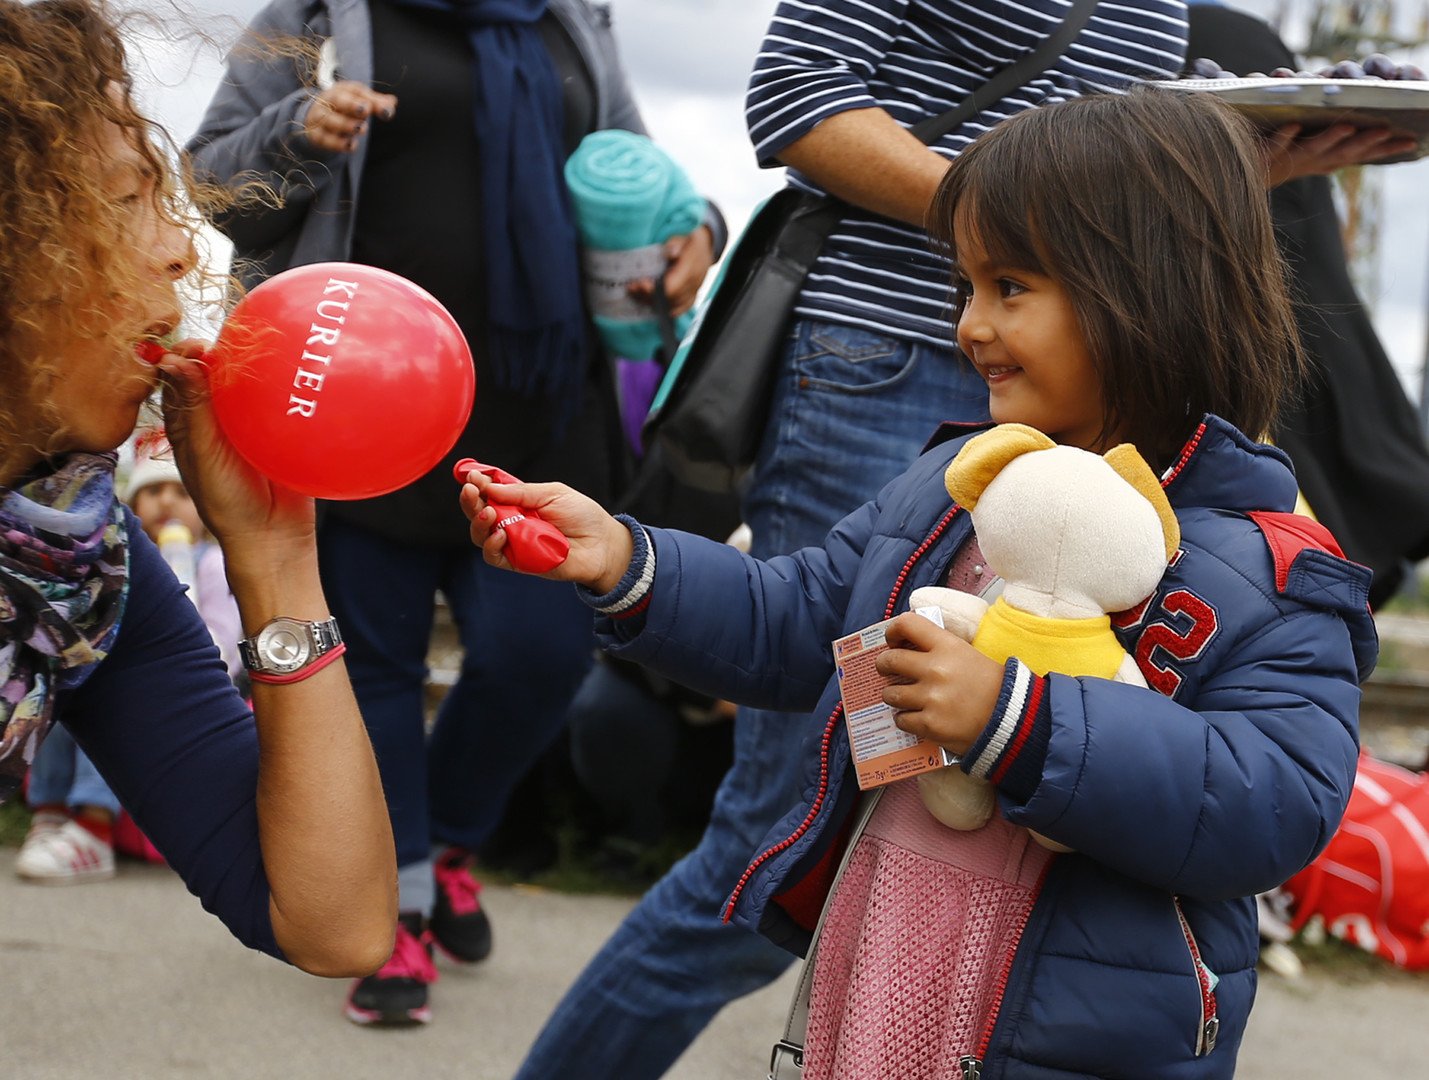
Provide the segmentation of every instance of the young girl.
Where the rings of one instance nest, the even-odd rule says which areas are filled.
[[[905,608],[915,587],[971,580],[979,559],[967,515],[949,503],[940,478],[965,439],[951,430],[874,500],[838,524],[821,546],[763,564],[699,539],[613,519],[560,485],[465,486],[461,500],[488,561],[504,566],[503,539],[484,497],[537,510],[571,538],[571,557],[552,574],[585,586],[607,648],[702,690],[766,707],[812,708],[805,797],[758,849],[730,897],[725,916],[802,952],[821,911],[859,803],[829,647],[832,639],[895,615],[880,664],[901,727],[962,754],[961,768],[996,785],[1001,815],[974,834],[937,826],[907,781],[885,787],[832,896],[816,959],[804,1077],[1230,1077],[1254,993],[1257,938],[1252,896],[1303,867],[1328,840],[1347,802],[1355,767],[1358,687],[1376,657],[1364,569],[1345,562],[1315,523],[1291,516],[1297,486],[1283,454],[1242,434],[1266,432],[1301,363],[1252,140],[1240,120],[1209,97],[1148,90],[1032,110],[993,129],[953,163],[933,207],[933,231],[949,244],[956,270],[959,346],[988,384],[994,419],[1033,425],[1060,442],[1098,451],[1127,440],[1161,469],[1184,539],[1156,595],[1118,628],[1154,690],[1089,678],[1034,675],[1015,658],[1001,666]],[[1055,857],[1026,839],[1030,828],[1075,850]]]
[[[163,382],[166,418],[187,487],[213,535],[223,543],[245,634],[256,635],[277,616],[316,621],[329,617],[316,570],[312,501],[270,484],[246,466],[221,436],[210,407],[199,342],[159,348],[181,319],[174,282],[193,268],[193,234],[179,216],[176,184],[156,134],[134,108],[119,30],[99,0],[0,1],[0,374],[0,708],[0,799],[12,793],[53,721],[60,720],[191,890],[243,941],[322,975],[365,974],[390,953],[396,900],[393,848],[375,762],[335,647],[254,688],[255,716],[239,697],[196,610],[115,490],[116,447],[131,433],[143,401]]]

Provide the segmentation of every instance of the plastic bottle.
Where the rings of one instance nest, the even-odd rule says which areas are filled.
[[[182,585],[186,586],[190,600],[197,604],[197,577],[194,540],[191,530],[180,521],[170,520],[161,527],[158,536],[158,545],[162,556]]]

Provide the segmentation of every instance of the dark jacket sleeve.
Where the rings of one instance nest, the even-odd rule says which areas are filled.
[[[215,215],[215,223],[242,252],[267,249],[295,228],[305,214],[316,191],[334,181],[338,172],[347,165],[345,154],[313,148],[302,134],[306,111],[317,90],[305,73],[306,61],[296,53],[315,46],[325,35],[326,13],[322,6],[291,0],[277,0],[260,12],[229,56],[226,71],[195,134],[186,147],[197,181],[225,189],[237,197],[233,206]]]
[[[154,546],[130,517],[131,559],[129,594],[114,649],[85,683],[61,700],[59,718],[69,728],[131,815],[196,897],[246,945],[281,958],[269,918],[269,892],[260,852],[256,807],[258,745],[253,715],[232,685],[218,651],[198,613]]]
[[[813,709],[833,672],[832,641],[840,635],[857,573],[879,512],[877,500],[861,507],[834,527],[822,545],[762,562],[716,541],[681,532],[650,529],[657,562],[649,607],[634,623],[638,632],[607,616],[597,620],[597,636],[613,654],[637,662],[699,692],[755,707],[792,711]]]
[[[1299,484],[1318,519],[1331,530],[1349,557],[1374,569],[1371,604],[1378,609],[1402,582],[1407,564],[1429,556],[1429,455],[1418,416],[1351,279],[1329,178],[1316,176],[1280,184],[1270,195],[1277,241],[1290,273],[1298,328],[1312,367],[1305,387],[1282,408],[1274,441],[1293,459]],[[1209,5],[1190,6],[1188,60],[1206,56],[1238,75],[1299,64],[1268,23],[1246,12]]]

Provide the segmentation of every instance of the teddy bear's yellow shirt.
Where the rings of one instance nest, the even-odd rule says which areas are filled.
[[[1014,609],[999,596],[984,614],[972,643],[980,652],[1001,663],[1014,656],[1039,676],[1053,672],[1077,676],[1089,675],[1110,679],[1116,675],[1126,654],[1111,628],[1109,616],[1080,619],[1045,618]]]

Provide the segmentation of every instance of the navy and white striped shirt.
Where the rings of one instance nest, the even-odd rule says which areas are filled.
[[[881,107],[906,127],[947,111],[1001,69],[1027,55],[1066,16],[1072,0],[781,0],[755,63],[745,106],[751,137],[762,165],[777,166],[776,155],[826,118],[847,110]],[[925,232],[857,208],[834,231],[804,285],[795,313],[951,348],[947,262],[931,252]],[[1097,91],[1118,91],[1134,81],[1172,78],[1182,65],[1186,42],[1185,5],[1179,0],[1103,0],[1073,43],[1048,71],[934,143],[931,149],[950,159],[995,123],[1023,110]],[[813,192],[821,189],[791,169],[790,184]]]

